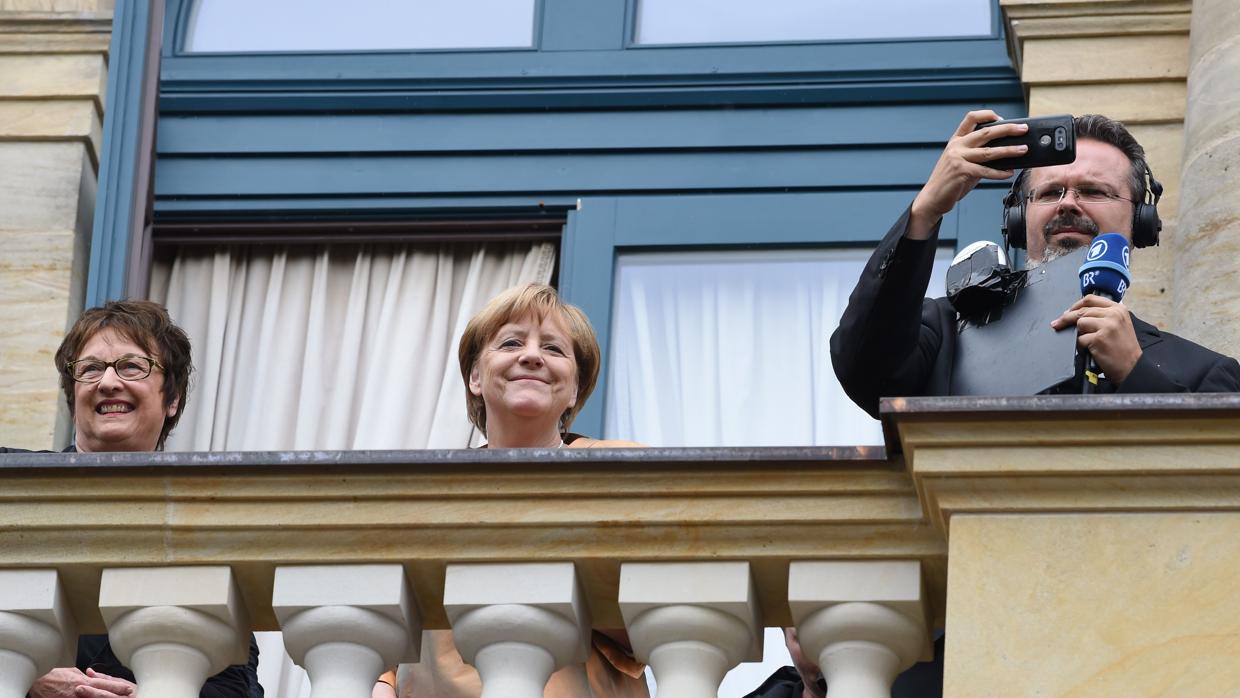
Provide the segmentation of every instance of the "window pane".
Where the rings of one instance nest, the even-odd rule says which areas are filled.
[[[533,42],[535,0],[356,0],[347,4],[332,0],[197,0],[187,33],[186,50],[193,52],[269,52],[531,47]]]
[[[858,445],[882,443],[880,425],[852,403],[839,386],[831,366],[828,343],[870,250],[766,250],[628,254],[620,257],[617,268],[606,409],[606,436],[661,446]],[[941,295],[950,253],[944,249],[936,263],[930,295]]]
[[[759,3],[752,0],[639,0],[635,41],[641,44],[678,44],[801,41],[973,36],[989,36],[992,32],[992,0],[870,0],[866,2],[847,0],[767,0]]]

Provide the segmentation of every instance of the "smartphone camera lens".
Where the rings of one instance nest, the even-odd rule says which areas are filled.
[[[1067,145],[1066,142],[1066,129],[1063,127],[1059,127],[1055,129],[1055,149],[1059,151],[1065,150]]]

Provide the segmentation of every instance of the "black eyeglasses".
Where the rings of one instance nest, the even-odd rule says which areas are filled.
[[[109,362],[91,358],[81,359],[66,363],[67,371],[74,381],[85,383],[95,383],[100,381],[109,367],[113,368],[118,377],[127,381],[137,381],[148,377],[154,368],[163,369],[162,365],[151,357],[132,355],[126,355]]]
[[[1119,200],[1133,202],[1129,198],[1113,193],[1100,187],[1088,185],[1084,185],[1076,187],[1050,186],[1034,190],[1029,194],[1028,199],[1034,205],[1058,205],[1070,190],[1079,202],[1090,204],[1107,203]]]

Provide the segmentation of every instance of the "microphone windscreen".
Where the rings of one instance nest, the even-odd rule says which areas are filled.
[[[986,240],[981,240],[973,243],[962,249],[953,259],[950,265],[954,266],[957,265],[963,261],[974,257],[978,252],[982,252],[985,257],[992,258],[999,264],[1004,265],[1008,264],[1007,258],[1002,249],[999,245],[992,241]]]
[[[1006,256],[1003,251],[996,243],[988,241],[978,241],[964,248],[955,258],[946,273],[946,294],[949,301],[957,312],[966,317],[978,316],[1001,308],[1008,294],[1011,284],[1011,275]]]
[[[1096,294],[1105,296],[1116,301],[1121,301],[1131,281],[1129,269],[1130,247],[1127,238],[1117,233],[1106,233],[1096,237],[1092,242],[1086,254],[1086,259],[1079,269],[1079,275],[1082,295]]]

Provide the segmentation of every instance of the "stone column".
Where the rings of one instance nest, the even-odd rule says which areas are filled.
[[[381,565],[324,565],[276,567],[273,594],[273,609],[280,622],[287,651],[296,663],[306,669],[311,681],[311,698],[369,698],[376,680],[383,672],[401,663],[417,661],[421,634],[416,608],[409,592],[403,568],[396,564]]]
[[[234,664],[243,664],[248,661],[249,621],[229,567],[211,566],[207,567],[180,567],[104,569],[101,576],[99,606],[115,655],[136,674],[140,698],[197,698],[207,678]]]
[[[447,565],[443,606],[452,626],[455,643],[463,659],[477,668],[482,681],[482,698],[541,698],[550,675],[559,668],[586,661],[591,627],[585,602],[581,594],[573,563],[531,563],[459,564]]]
[[[1240,356],[1240,288],[1235,281],[1240,271],[1240,84],[1240,9],[1233,0],[1194,0],[1190,38],[1190,65],[1185,129],[1180,224],[1176,243],[1174,302],[1177,312],[1173,330],[1228,355]]]
[[[802,650],[806,657],[816,659],[826,679],[831,698],[889,698],[892,684],[897,675],[920,659],[930,659],[925,606],[919,561],[804,561],[791,563],[789,571],[789,606],[796,624]]]
[[[23,698],[35,680],[57,666],[71,666],[76,653],[77,632],[56,570],[33,570],[0,570],[0,698]]]
[[[51,3],[46,0],[0,0],[0,386],[10,406],[0,414],[0,445],[40,449],[67,442],[68,422],[52,357],[68,326],[78,317],[84,298],[99,154],[112,4],[111,0],[77,0]]]
[[[762,630],[748,562],[670,562],[666,563],[624,563],[621,567],[619,602],[636,657],[652,667],[658,686],[658,698],[713,698],[726,672],[742,661],[761,661]]]

